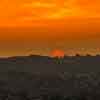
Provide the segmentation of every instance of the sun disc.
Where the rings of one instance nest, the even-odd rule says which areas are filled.
[[[53,57],[63,58],[65,54],[64,55],[64,51],[57,49],[55,50],[53,50],[50,55]]]

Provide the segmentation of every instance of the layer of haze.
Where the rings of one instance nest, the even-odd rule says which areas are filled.
[[[98,0],[47,0],[1,0],[0,3],[0,55],[3,56],[22,55],[26,55],[30,53],[47,55],[51,50],[56,49],[60,49],[64,50],[67,54],[70,53],[82,52],[82,53],[86,52],[91,53],[99,53],[100,51],[98,50],[91,50],[95,48],[98,49],[100,48],[99,44],[100,40],[100,1]],[[87,50],[79,50],[83,48]],[[71,52],[72,48],[74,50]]]

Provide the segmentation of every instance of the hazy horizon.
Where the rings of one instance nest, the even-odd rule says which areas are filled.
[[[5,57],[20,56],[26,56],[33,55],[46,56],[50,56],[51,57],[52,56],[51,53],[56,50],[60,50],[63,51],[65,56],[74,56],[78,54],[82,56],[85,56],[89,54],[89,55],[93,56],[100,55],[100,49],[96,48],[87,49],[83,48],[75,48],[65,49],[67,50],[56,48],[58,49],[45,49],[47,48],[43,49],[39,50],[41,49],[29,49],[21,51],[22,50],[16,51],[18,52],[16,55],[16,52],[12,52],[14,53],[10,52],[12,53],[7,52],[4,54],[0,54],[0,57],[6,58]]]

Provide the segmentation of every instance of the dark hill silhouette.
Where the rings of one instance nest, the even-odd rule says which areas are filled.
[[[93,71],[94,72],[98,72],[100,69],[100,56],[74,56],[72,57],[66,56],[62,59],[58,58],[52,58],[47,56],[31,55],[29,56],[22,56],[12,57],[4,58],[0,58],[0,71],[4,71],[4,72],[9,70],[12,69],[16,69],[16,71],[20,71],[31,72],[52,73],[57,73],[62,71],[62,72],[66,71],[77,72],[75,73],[80,72],[89,72]]]
[[[100,57],[99,55],[95,56],[89,56],[91,55],[83,56],[79,56],[81,55],[75,56],[66,56],[63,58],[56,58],[58,57],[52,58],[53,57],[35,55],[31,55],[29,56],[19,56],[4,58],[0,58],[0,97],[2,96],[3,99],[1,100],[5,100],[5,98],[9,98],[12,100],[16,100],[14,98],[17,100],[29,100],[29,98],[33,100],[34,99],[41,99],[43,100],[52,99],[54,100],[59,98],[65,100],[73,100],[73,99],[70,98],[75,98],[74,100],[82,100],[85,98],[84,100],[92,100],[90,99],[85,99],[87,98],[92,98],[93,100],[97,100],[96,98],[98,97],[99,99],[100,91]]]

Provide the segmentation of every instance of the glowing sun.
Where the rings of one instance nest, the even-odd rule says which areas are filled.
[[[55,50],[53,50],[50,55],[52,57],[54,57],[63,58],[65,54],[64,55],[64,51],[57,49]]]

